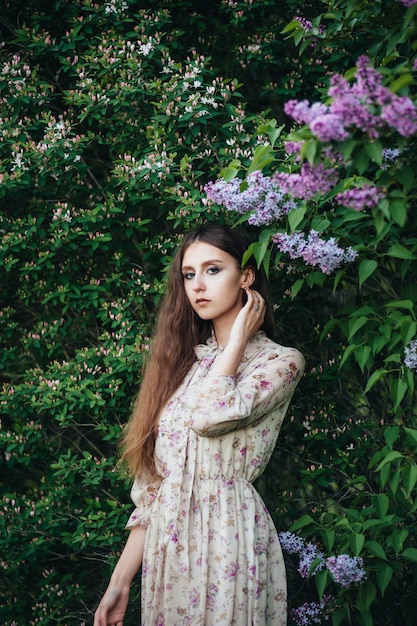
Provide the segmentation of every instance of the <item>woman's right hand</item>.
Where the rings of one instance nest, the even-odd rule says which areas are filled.
[[[95,613],[94,626],[123,626],[123,622],[127,607],[129,598],[130,585],[142,562],[143,553],[146,534],[146,529],[140,526],[135,526],[130,530],[129,537],[113,573],[106,591]]]
[[[127,608],[129,597],[129,586],[120,587],[110,583],[95,613],[94,622],[94,626],[123,626],[123,621]]]

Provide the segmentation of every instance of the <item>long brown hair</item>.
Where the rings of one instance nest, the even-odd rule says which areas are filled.
[[[207,340],[212,331],[212,323],[199,318],[192,308],[185,293],[182,271],[182,264],[185,251],[193,243],[199,241],[210,244],[233,256],[241,267],[243,255],[251,243],[243,231],[209,222],[189,232],[185,237],[170,267],[167,292],[159,312],[150,354],[139,393],[134,406],[130,421],[127,425],[122,443],[123,452],[121,461],[126,463],[131,475],[138,475],[144,472],[155,473],[154,450],[157,433],[159,416],[166,403],[182,382],[195,359],[194,346]],[[273,334],[273,311],[268,295],[265,274],[248,262],[245,267],[251,266],[255,273],[255,280],[252,287],[261,293],[267,304],[265,319],[262,328],[270,338]]]

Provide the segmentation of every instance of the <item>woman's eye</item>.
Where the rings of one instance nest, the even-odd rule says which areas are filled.
[[[189,279],[193,278],[194,274],[195,273],[189,272],[183,274],[183,278],[186,280],[190,280]]]
[[[208,268],[208,273],[213,274],[215,274],[219,272],[219,269],[216,267],[212,267]]]

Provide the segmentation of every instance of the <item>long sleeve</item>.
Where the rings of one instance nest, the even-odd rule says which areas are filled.
[[[196,384],[190,386],[182,396],[180,402],[191,411],[193,416],[192,428],[199,436],[218,436],[234,430],[247,427],[278,408],[284,413],[304,369],[304,358],[298,350],[291,348],[284,348],[271,342],[268,346],[260,350],[248,361],[243,363],[236,376],[212,376],[208,370],[207,375]]]
[[[152,508],[156,499],[162,481],[162,477],[157,477],[150,481],[142,480],[135,478],[131,491],[131,498],[136,507],[130,516],[125,529],[129,529],[135,526],[140,526],[147,529]]]

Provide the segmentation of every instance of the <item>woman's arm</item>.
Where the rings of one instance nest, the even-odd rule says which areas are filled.
[[[219,357],[211,371],[211,375],[216,376],[234,376],[239,366],[248,342],[251,337],[261,326],[264,320],[265,314],[265,301],[257,291],[246,289],[247,301],[240,311],[235,320],[231,329],[228,343]]]
[[[142,563],[146,529],[140,526],[134,526],[130,532],[129,537],[112,575],[107,589],[95,613],[94,626],[122,626],[128,602],[130,587],[133,578],[138,571]]]

